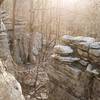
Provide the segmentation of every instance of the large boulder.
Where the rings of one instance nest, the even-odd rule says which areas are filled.
[[[4,66],[1,61],[0,59],[0,100],[25,100],[22,94],[22,90],[20,85],[18,81],[16,80],[14,76],[13,76],[9,73],[5,71]]]

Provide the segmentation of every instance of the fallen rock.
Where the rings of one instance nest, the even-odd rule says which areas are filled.
[[[65,55],[65,56],[73,53],[73,49],[71,47],[67,46],[60,45],[56,45],[54,48],[54,53],[58,54]]]

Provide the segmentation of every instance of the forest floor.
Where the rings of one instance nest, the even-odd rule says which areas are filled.
[[[28,63],[25,65],[20,66],[22,67],[18,66],[21,67],[17,69],[19,69],[18,72],[17,78],[21,84],[22,86],[23,93],[26,99],[27,100],[47,100],[48,96],[48,83],[49,79],[47,74],[43,67],[38,67],[33,65],[33,64]]]

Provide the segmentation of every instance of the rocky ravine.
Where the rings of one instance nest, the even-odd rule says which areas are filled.
[[[49,89],[50,93],[49,96],[49,100],[100,100],[100,93],[99,95],[100,89],[100,79],[99,75],[100,67],[100,42],[98,42],[93,38],[80,36],[76,37],[73,37],[68,35],[64,35],[60,40],[62,41],[57,45],[54,48],[54,52],[51,58],[50,64],[47,70],[50,81],[50,85]]]

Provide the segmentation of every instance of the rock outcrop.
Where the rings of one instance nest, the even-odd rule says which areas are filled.
[[[7,70],[14,75],[15,75],[15,68],[13,62],[12,64],[13,60],[10,52],[9,43],[7,31],[5,25],[2,20],[1,18],[0,31],[0,57],[5,63],[7,67]]]
[[[25,100],[22,94],[22,90],[20,85],[18,81],[16,80],[14,76],[9,73],[5,71],[4,66],[1,60],[0,61],[0,100]]]
[[[50,79],[50,91],[49,100],[100,100],[100,94],[99,96],[100,86],[100,79],[99,75],[100,69],[100,42],[98,42],[93,38],[89,37],[77,36],[79,37],[74,37],[66,35],[65,35],[61,38],[60,47],[59,49],[58,46],[58,45],[54,47],[54,52],[52,56],[51,57],[50,65],[48,68],[48,75]],[[71,49],[66,49],[66,48],[70,48]]]

